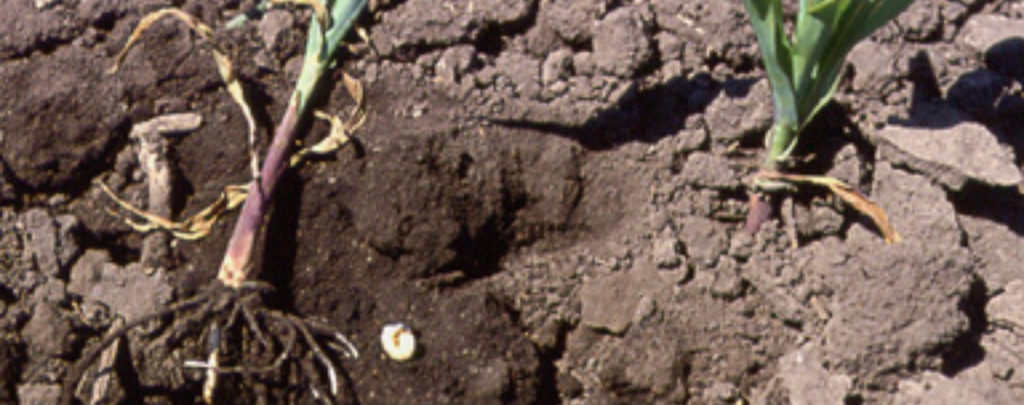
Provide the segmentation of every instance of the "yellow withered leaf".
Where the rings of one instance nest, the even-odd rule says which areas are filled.
[[[809,184],[827,188],[835,195],[852,207],[872,220],[882,234],[886,243],[899,243],[902,239],[898,232],[892,226],[885,211],[854,188],[835,178],[827,176],[788,174],[773,172],[765,172],[758,175],[763,179],[802,184]]]
[[[247,194],[248,185],[231,185],[226,187],[215,201],[196,214],[182,221],[174,221],[164,217],[150,213],[132,205],[118,196],[103,183],[99,181],[100,188],[119,206],[140,219],[136,220],[125,216],[124,221],[137,232],[149,232],[157,229],[168,231],[176,238],[187,240],[197,240],[208,235],[219,218],[229,211],[241,205]]]
[[[213,45],[212,54],[219,73],[231,97],[241,109],[248,126],[248,140],[250,147],[251,169],[254,179],[258,176],[259,171],[255,148],[257,126],[251,108],[246,100],[241,83],[233,73],[233,66],[231,61],[213,37],[213,30],[194,16],[175,8],[165,8],[144,16],[129,38],[127,42],[115,58],[115,63],[108,72],[113,73],[117,71],[131,47],[138,41],[142,34],[150,28],[159,20],[165,17],[173,17],[185,23],[189,28],[203,39]]]
[[[311,155],[325,155],[333,153],[349,142],[351,133],[355,131],[363,125],[366,119],[365,104],[365,97],[361,83],[346,73],[343,76],[343,81],[347,91],[356,103],[354,108],[347,121],[343,122],[338,116],[331,115],[322,111],[314,111],[314,117],[327,121],[330,126],[329,135],[312,146],[300,149],[293,154],[290,161],[291,166],[295,166]]]
[[[212,29],[197,18],[177,8],[166,8],[148,14],[142,18],[137,26],[120,52],[116,55],[114,65],[108,70],[108,74],[117,72],[126,55],[131,48],[140,38],[143,33],[159,20],[167,16],[174,17],[182,21],[192,30],[205,40],[212,41],[213,33]]]

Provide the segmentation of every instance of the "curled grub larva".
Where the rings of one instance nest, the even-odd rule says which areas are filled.
[[[393,323],[384,326],[381,333],[381,343],[384,351],[390,359],[397,361],[405,361],[409,360],[415,356],[417,348],[415,335],[411,328],[404,324],[400,323]]]

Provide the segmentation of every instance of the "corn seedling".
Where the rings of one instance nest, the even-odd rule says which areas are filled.
[[[218,377],[229,374],[245,376],[290,375],[293,380],[286,382],[309,387],[311,396],[325,403],[338,395],[339,375],[334,359],[339,356],[353,358],[359,355],[355,348],[343,335],[326,325],[290,314],[265,308],[260,303],[260,295],[271,288],[251,279],[254,243],[268,213],[273,193],[285,170],[309,156],[333,152],[347,142],[349,133],[361,125],[364,115],[359,107],[347,123],[318,111],[315,116],[331,122],[331,135],[314,146],[291,153],[300,124],[312,115],[312,98],[317,88],[327,82],[321,79],[334,65],[336,54],[342,39],[365,6],[366,0],[266,0],[257,7],[256,12],[283,3],[308,6],[314,10],[309,26],[304,60],[300,75],[260,168],[255,152],[256,126],[240,83],[233,73],[231,62],[212,37],[213,30],[194,17],[177,9],[160,10],[143,18],[116,59],[115,71],[131,47],[148,28],[163,17],[173,17],[183,22],[208,44],[227,89],[246,117],[254,180],[246,187],[228,186],[218,202],[185,221],[175,222],[133,207],[100,184],[117,204],[140,219],[128,222],[137,230],[163,229],[180,238],[195,239],[204,236],[222,213],[242,204],[241,212],[230,239],[216,280],[194,296],[175,303],[158,312],[128,322],[118,330],[108,334],[82,358],[66,377],[62,394],[62,403],[73,404],[79,382],[103,349],[124,336],[130,330],[169,315],[175,315],[175,321],[150,344],[159,350],[170,351],[197,335],[209,347],[205,360],[186,360],[184,367],[206,370],[202,398],[207,403],[213,403]],[[260,364],[225,365],[221,355],[229,344],[248,358],[266,360]],[[362,106],[362,90],[357,81],[346,76],[344,85]],[[228,24],[228,28],[244,23],[250,16],[245,14]],[[297,367],[298,373],[281,371],[287,364]],[[230,341],[234,338],[252,340],[247,342]]]
[[[914,0],[801,0],[792,36],[786,35],[781,0],[743,0],[753,25],[772,91],[774,108],[774,124],[766,136],[767,157],[760,171],[753,179],[750,209],[747,220],[747,229],[754,232],[767,217],[768,207],[760,194],[790,190],[798,185],[812,185],[826,187],[841,199],[872,219],[887,242],[895,242],[901,238],[891,226],[883,210],[852,188],[836,179],[822,176],[807,176],[782,173],[805,127],[830,100],[838,84],[847,55],[857,43],[897,16],[911,4]]]

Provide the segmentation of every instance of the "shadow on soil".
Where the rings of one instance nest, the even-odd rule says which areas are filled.
[[[708,73],[700,73],[689,79],[680,76],[648,88],[641,88],[639,82],[633,82],[628,90],[611,106],[599,112],[580,126],[574,126],[556,123],[514,119],[489,119],[493,123],[507,127],[529,129],[558,135],[574,140],[588,150],[609,150],[626,143],[636,141],[647,143],[654,143],[663,138],[674,135],[685,127],[688,116],[701,113],[723,91],[741,98],[756,83],[756,79],[731,79],[724,82],[716,82]]]

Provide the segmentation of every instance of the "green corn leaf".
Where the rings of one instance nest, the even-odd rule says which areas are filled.
[[[353,23],[367,3],[367,0],[320,0],[328,3],[330,18],[329,26],[325,31],[315,17],[311,18],[307,39],[306,48],[303,64],[296,86],[295,95],[299,104],[300,114],[304,111],[318,80],[331,65],[342,38],[347,34]]]
[[[914,0],[801,0],[810,4],[805,8],[801,8],[800,17],[804,17],[802,21],[798,21],[795,42],[814,44],[803,48],[795,46],[794,59],[807,58],[811,62],[793,70],[798,76],[796,90],[801,128],[811,120],[829,101],[836,88],[847,56],[854,46],[907,8]]]
[[[785,33],[780,1],[762,0],[745,0],[745,4],[756,34],[764,63],[772,90],[776,123],[785,123],[795,126],[799,124],[794,89],[791,81],[792,71],[791,43]]]
[[[755,30],[772,91],[775,110],[775,125],[768,135],[769,165],[773,165],[786,158],[795,145],[800,131],[828,102],[836,89],[846,57],[855,45],[910,6],[913,0],[800,0],[796,25],[791,39],[785,32],[780,0],[744,0],[745,5]]]

